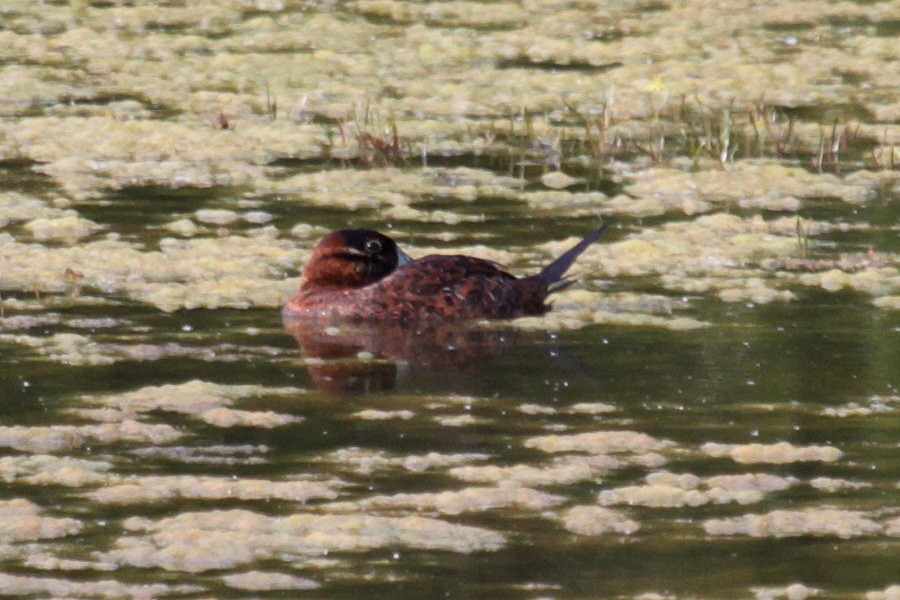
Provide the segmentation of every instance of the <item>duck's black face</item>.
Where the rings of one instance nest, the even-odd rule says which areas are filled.
[[[311,258],[304,268],[303,274],[307,282],[321,286],[346,287],[360,287],[376,282],[411,260],[406,254],[400,251],[392,239],[376,231],[363,229],[346,229],[334,232],[326,236],[316,245]]]

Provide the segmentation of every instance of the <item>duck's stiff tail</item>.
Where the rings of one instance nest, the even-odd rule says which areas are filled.
[[[601,237],[608,224],[604,222],[601,226],[585,235],[583,239],[552,262],[541,270],[537,276],[547,287],[548,292],[558,291],[574,283],[575,279],[567,279],[563,277],[580,254],[584,252],[588,247]]]

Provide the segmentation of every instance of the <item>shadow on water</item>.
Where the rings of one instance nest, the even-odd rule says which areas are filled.
[[[311,379],[319,390],[332,394],[365,394],[415,388],[426,382],[439,389],[448,385],[457,393],[463,392],[460,382],[489,380],[494,363],[513,348],[532,347],[559,364],[562,360],[556,349],[556,344],[544,333],[519,331],[509,328],[487,328],[456,323],[415,326],[358,326],[326,327],[301,320],[285,318],[285,331],[294,337],[305,360]],[[577,370],[579,365],[567,365]]]

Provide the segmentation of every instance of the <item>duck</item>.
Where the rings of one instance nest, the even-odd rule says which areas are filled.
[[[285,320],[304,320],[337,325],[342,323],[403,324],[470,321],[484,319],[503,319],[546,314],[552,306],[547,300],[549,295],[567,287],[576,281],[564,275],[578,257],[604,233],[605,223],[588,233],[577,243],[535,274],[517,278],[496,262],[465,255],[433,254],[414,259],[401,250],[394,240],[380,232],[368,229],[343,229],[329,233],[318,242],[302,270],[302,283],[297,293],[284,304],[282,313]]]

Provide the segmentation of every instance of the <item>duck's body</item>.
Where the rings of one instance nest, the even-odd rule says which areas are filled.
[[[296,296],[285,304],[283,314],[290,318],[314,319],[326,322],[404,323],[506,318],[543,314],[550,308],[546,301],[548,294],[572,283],[562,277],[578,256],[602,234],[602,227],[590,233],[580,242],[535,275],[517,278],[495,263],[474,257],[459,255],[429,255],[414,261],[397,249],[393,240],[371,230],[341,230],[328,235],[319,242],[303,272],[305,280]]]

